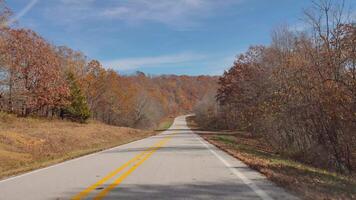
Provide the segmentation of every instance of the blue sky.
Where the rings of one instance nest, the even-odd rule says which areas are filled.
[[[131,73],[138,70],[151,74],[179,74],[198,75],[203,74],[218,75],[230,67],[236,55],[246,50],[252,44],[268,44],[270,40],[270,32],[277,26],[287,24],[296,29],[303,27],[301,18],[303,9],[311,6],[311,0],[7,0],[7,4],[13,11],[18,21],[16,26],[31,28],[56,45],[65,45],[82,52],[92,59],[98,59],[108,68],[112,68],[121,73]]]

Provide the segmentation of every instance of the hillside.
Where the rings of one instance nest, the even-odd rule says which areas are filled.
[[[13,27],[0,28],[0,52],[2,56],[0,60],[0,111],[11,113],[24,117],[35,116],[51,118],[55,117],[83,123],[90,118],[112,125],[139,128],[154,128],[162,118],[175,114],[191,112],[194,105],[212,90],[216,90],[218,77],[204,76],[183,76],[171,75],[151,76],[139,71],[131,75],[122,75],[115,70],[101,64],[98,60],[90,59],[83,53],[65,46],[57,46],[51,43],[34,31],[29,29]],[[0,9],[0,18],[6,16],[6,12]],[[0,5],[5,2],[0,1]]]
[[[136,140],[155,134],[155,131],[146,131],[129,128],[112,126],[91,120],[88,124],[82,124],[59,120],[51,120],[31,118],[17,118],[16,116],[2,113],[0,113],[0,178],[46,166],[76,157]],[[169,127],[172,120],[164,121],[162,129]]]

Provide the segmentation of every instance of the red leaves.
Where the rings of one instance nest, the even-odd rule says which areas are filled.
[[[232,67],[220,78],[217,99],[221,105],[222,115],[227,120],[227,127],[246,129],[265,136],[268,141],[284,151],[299,153],[308,152],[309,156],[302,158],[309,162],[315,162],[315,160],[308,160],[314,156],[324,155],[317,165],[328,167],[333,167],[339,170],[352,170],[356,163],[352,161],[356,140],[354,132],[356,128],[355,117],[356,87],[355,54],[356,28],[353,24],[336,26],[326,44],[320,44],[321,39],[308,38],[304,35],[299,36],[287,33],[273,39],[275,43],[268,48],[262,47],[252,47],[245,53],[239,56]],[[288,44],[283,46],[284,42],[278,40],[289,40]]]
[[[20,29],[11,29],[5,32],[6,39],[5,43],[2,47],[2,52],[6,59],[5,60],[6,65],[10,78],[10,82],[9,84],[12,89],[11,96],[24,101],[25,114],[30,111],[37,111],[45,107],[50,107],[50,108],[62,106],[66,103],[66,96],[68,96],[68,88],[60,71],[60,63],[57,55],[52,46],[34,32],[30,30]]]

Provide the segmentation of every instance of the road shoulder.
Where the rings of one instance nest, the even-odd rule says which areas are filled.
[[[253,169],[258,171],[277,185],[284,188],[288,191],[302,199],[354,199],[356,196],[354,188],[356,188],[356,181],[352,178],[318,169],[286,159],[267,151],[256,141],[252,139],[237,135],[231,132],[213,131],[207,131],[199,130],[192,118],[188,118],[188,124],[191,129],[207,141],[232,156],[242,161]]]

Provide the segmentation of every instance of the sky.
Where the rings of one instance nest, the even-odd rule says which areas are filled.
[[[138,71],[154,75],[164,74],[209,75],[220,75],[231,66],[236,56],[245,51],[251,45],[269,45],[271,32],[276,27],[287,24],[293,29],[299,30],[304,28],[303,19],[303,10],[311,6],[311,0],[6,0],[7,4],[13,12],[14,27],[23,27],[32,29],[52,43],[59,46],[64,45],[76,50],[80,50],[91,59],[97,59],[107,68],[111,68],[123,74],[128,74]],[[346,8],[352,12],[355,3],[349,3]]]

